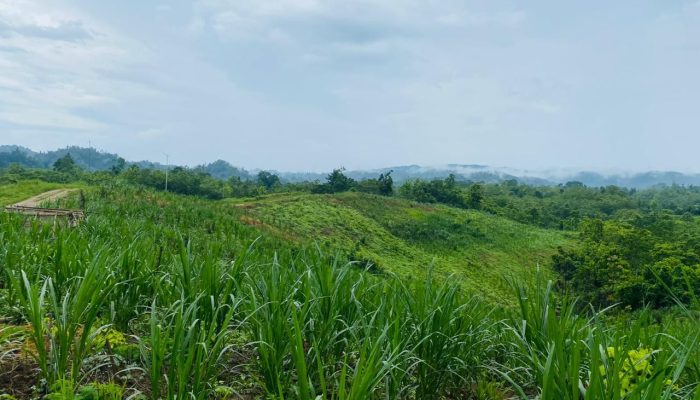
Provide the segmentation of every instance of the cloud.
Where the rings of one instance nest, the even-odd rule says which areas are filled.
[[[19,127],[99,132],[109,131],[112,126],[99,118],[99,110],[129,100],[131,87],[113,78],[113,73],[131,69],[133,64],[142,61],[139,47],[108,27],[78,12],[74,13],[62,3],[8,0],[0,0],[0,77],[0,121]]]
[[[72,42],[92,39],[93,35],[83,22],[72,18],[60,12],[53,13],[47,12],[30,1],[4,0],[0,4],[0,35],[5,37],[16,36],[39,38]]]
[[[16,126],[34,128],[47,128],[60,130],[83,131],[99,131],[105,129],[106,126],[94,120],[87,118],[82,118],[60,109],[56,110],[45,107],[37,107],[23,106],[21,107],[7,107],[0,111],[0,121]]]
[[[328,169],[340,163],[352,168],[407,163],[440,164],[451,162],[538,167],[623,163],[628,166],[661,159],[693,163],[692,145],[671,147],[669,143],[695,143],[700,85],[696,72],[700,67],[700,8],[695,0],[654,6],[629,0],[595,5],[573,3],[451,0],[200,0],[180,2],[125,0],[117,3],[86,0],[0,0],[0,124],[13,140],[31,132],[26,144],[42,144],[42,134],[53,142],[101,138],[99,145],[134,159],[150,158],[163,149],[181,162],[195,163],[221,158],[249,167],[288,169]]]
[[[449,12],[445,14],[439,15],[435,18],[435,21],[446,26],[461,27],[468,26],[472,27],[485,26],[492,26],[508,28],[509,27],[516,27],[527,21],[527,13],[521,10],[514,10],[491,13],[478,12],[480,13],[468,12],[463,10],[458,12]]]
[[[26,36],[43,38],[56,40],[71,41],[80,41],[93,38],[92,34],[79,22],[74,21],[63,23],[59,26],[51,27],[32,25],[26,25],[14,26],[0,20],[0,36],[9,36],[13,34],[21,36]]]
[[[249,0],[201,0],[196,3],[195,25],[206,24],[224,40],[248,40],[271,41],[283,36],[288,42],[309,44],[368,43],[398,37],[414,37],[430,31],[459,29],[482,26],[514,27],[526,20],[526,14],[520,10],[511,10],[492,12],[472,12],[460,1],[427,2],[416,0],[348,1],[287,0],[272,2]]]

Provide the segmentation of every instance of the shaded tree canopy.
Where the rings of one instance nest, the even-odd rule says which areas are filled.
[[[268,190],[270,190],[281,183],[279,176],[268,171],[260,171],[257,176],[257,180],[260,185],[264,187]]]
[[[74,172],[76,168],[75,162],[69,152],[65,155],[54,162],[53,167],[54,170],[59,172],[68,173]]]

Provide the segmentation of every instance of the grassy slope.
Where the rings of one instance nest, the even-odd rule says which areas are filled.
[[[0,185],[0,206],[10,205],[50,190],[62,188],[76,187],[79,185],[69,185],[57,183],[51,183],[34,180],[22,181],[12,184]]]
[[[503,276],[512,276],[518,279],[530,279],[538,264],[547,267],[556,247],[572,245],[571,236],[558,231],[540,229],[481,212],[436,205],[422,205],[400,199],[392,199],[356,193],[347,193],[338,195],[314,195],[302,194],[274,196],[256,201],[239,202],[235,206],[239,211],[241,220],[269,232],[303,242],[315,241],[324,247],[341,250],[357,260],[370,261],[381,269],[395,273],[405,278],[420,277],[433,265],[434,271],[444,277],[453,276],[460,280],[466,288],[477,291],[490,299],[500,301],[510,293]]]
[[[354,193],[335,195],[286,194],[269,196],[261,200],[225,200],[236,204],[231,211],[243,222],[291,243],[318,243],[329,252],[340,251],[359,261],[368,261],[385,271],[397,274],[404,278],[422,278],[432,264],[436,273],[444,277],[455,276],[466,288],[474,290],[493,300],[501,301],[511,297],[503,276],[513,276],[518,279],[529,279],[538,265],[546,267],[557,246],[566,246],[572,243],[571,238],[562,232],[540,229],[481,212],[436,205],[423,205],[404,200]],[[35,181],[25,181],[16,184],[0,185],[0,206],[10,204],[46,191],[68,186]]]

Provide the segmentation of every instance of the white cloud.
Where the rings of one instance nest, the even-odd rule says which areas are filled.
[[[143,62],[144,51],[128,39],[95,20],[78,12],[73,12],[60,2],[43,2],[24,0],[0,0],[0,121],[17,126],[78,130],[99,132],[109,130],[110,126],[92,115],[97,108],[130,101],[129,91],[133,86],[113,79],[112,72],[128,70],[133,63]]]
[[[0,21],[11,27],[20,28],[25,27],[42,29],[57,28],[74,25],[82,25],[82,23],[60,10],[53,10],[48,12],[41,6],[37,3],[27,0],[3,0],[0,4]]]
[[[383,40],[391,37],[420,35],[432,30],[485,26],[514,27],[526,20],[526,13],[520,10],[512,10],[492,12],[472,12],[460,1],[429,2],[418,0],[366,0],[349,2],[338,0],[293,0],[271,1],[247,0],[201,0],[196,3],[195,12],[191,25],[199,27],[203,24],[209,26],[224,39],[235,40],[268,40],[282,35],[290,42],[330,44],[344,42]]]
[[[56,110],[45,107],[38,107],[23,106],[19,107],[4,107],[0,114],[0,121],[25,127],[57,129],[79,131],[99,131],[107,128],[105,125],[91,119],[79,117],[63,110]]]
[[[475,162],[537,167],[573,162],[577,164],[622,160],[630,165],[640,159],[694,160],[691,145],[669,148],[659,132],[689,143],[696,134],[699,85],[700,9],[695,0],[663,5],[609,3],[594,5],[573,3],[449,0],[206,0],[183,2],[124,0],[117,3],[86,0],[0,0],[0,129],[13,140],[30,134],[24,144],[44,146],[41,135],[52,138],[46,143],[83,143],[100,134],[100,146],[134,158],[153,158],[163,148],[176,159],[192,163],[222,158],[247,166],[284,169],[329,168],[341,163],[349,167],[404,163]]]

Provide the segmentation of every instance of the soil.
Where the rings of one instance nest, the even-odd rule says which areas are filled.
[[[0,394],[7,394],[12,395],[18,399],[28,399],[33,396],[38,379],[38,374],[37,365],[31,359],[19,357],[12,357],[11,359],[7,359],[0,362]]]
[[[51,190],[30,198],[17,203],[12,206],[21,207],[40,207],[43,203],[51,201],[55,201],[65,197],[76,191],[78,189],[57,189],[55,190]]]

